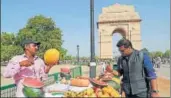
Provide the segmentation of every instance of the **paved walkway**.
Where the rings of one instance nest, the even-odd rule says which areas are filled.
[[[159,76],[170,80],[170,65],[169,64],[165,65],[167,64],[162,64],[160,68],[155,68],[157,75]]]

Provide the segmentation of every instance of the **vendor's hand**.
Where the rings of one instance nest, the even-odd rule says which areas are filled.
[[[47,74],[53,66],[57,64],[45,64],[47,65],[45,71]]]
[[[112,74],[113,72],[113,76],[114,75],[118,76],[118,71],[114,70],[113,70]]]
[[[108,65],[106,68],[107,73],[108,72],[112,72],[114,70],[111,68],[112,67]]]
[[[19,61],[20,66],[28,67],[32,65],[34,63],[30,60],[24,60],[20,62]]]
[[[53,64],[46,64],[48,68],[51,68],[55,65],[57,65],[57,63]]]

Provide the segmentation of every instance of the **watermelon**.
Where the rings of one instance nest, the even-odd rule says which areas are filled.
[[[27,97],[44,97],[44,93],[43,89],[38,88],[34,88],[25,86],[24,85],[23,92],[26,98]]]
[[[24,85],[28,87],[38,88],[42,88],[44,85],[44,83],[39,80],[35,78],[28,77],[24,79],[23,84]]]
[[[28,77],[24,79],[23,84],[24,85],[23,92],[26,97],[43,97],[44,95],[43,86],[44,86],[43,82],[42,82],[39,80],[35,78]]]

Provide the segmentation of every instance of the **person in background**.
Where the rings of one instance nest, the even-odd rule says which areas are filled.
[[[105,73],[106,69],[106,63],[104,62],[101,63],[101,67],[100,70],[101,68],[100,75],[103,75]]]
[[[36,51],[37,53],[40,43],[41,42],[38,42],[30,40],[24,40],[21,44],[24,50],[24,54],[15,56],[10,60],[3,73],[2,73],[4,77],[9,78],[13,78],[17,87],[16,97],[25,97],[22,91],[23,87],[22,83],[25,77],[31,77],[36,78],[42,81],[43,81],[47,79],[49,70],[54,66],[52,65],[50,65],[46,66],[46,65],[42,59],[37,56],[36,55]]]
[[[145,98],[150,97],[159,97],[159,92],[157,86],[157,82],[156,78],[157,78],[156,74],[154,71],[153,65],[151,61],[149,56],[147,54],[140,51],[136,50],[132,47],[132,43],[128,40],[126,39],[122,39],[117,43],[117,47],[118,47],[121,54],[121,56],[119,57],[117,65],[118,65],[118,70],[114,70],[110,69],[107,70],[117,76],[123,76],[122,83],[123,83],[122,86],[123,90],[125,93],[126,98],[134,98],[141,97]]]
[[[162,58],[158,57],[157,58],[156,64],[157,68],[160,68],[161,63],[161,59]]]
[[[156,63],[155,64],[155,59],[153,57],[152,60],[153,67],[155,67]]]

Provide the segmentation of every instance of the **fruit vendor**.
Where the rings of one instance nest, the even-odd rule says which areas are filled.
[[[37,56],[36,55],[36,51],[37,53],[40,43],[41,42],[37,42],[30,40],[24,40],[21,45],[22,46],[24,50],[24,54],[20,55],[18,55],[12,58],[9,62],[3,73],[3,76],[7,78],[9,78],[13,77],[14,81],[15,79],[15,83],[17,87],[16,97],[24,97],[24,95],[22,91],[23,86],[22,84],[24,77],[31,77],[36,78],[42,80],[42,81],[47,79],[48,75],[47,75],[49,71],[52,67],[54,65],[51,65],[45,66],[45,64],[43,60]]]
[[[120,39],[122,40],[118,41],[117,46],[118,47],[121,54],[121,56],[118,60],[117,66],[118,64],[118,70],[116,71],[117,70],[108,69],[108,71],[113,73],[113,74],[117,76],[122,76],[123,74],[122,82],[123,82],[122,86],[123,90],[124,91],[127,98],[142,97],[147,98],[147,96],[155,97],[159,97],[157,85],[157,81],[156,79],[157,77],[155,72],[151,61],[149,56],[141,51],[136,50],[132,47],[132,43],[129,40],[125,39]]]

